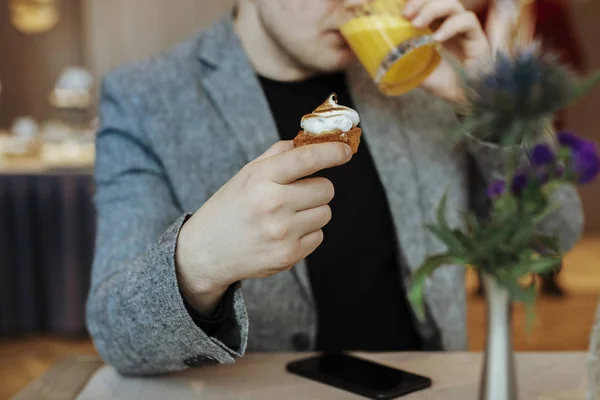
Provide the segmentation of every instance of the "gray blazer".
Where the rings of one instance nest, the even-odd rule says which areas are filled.
[[[98,225],[96,254],[87,309],[87,323],[101,357],[124,374],[152,374],[181,370],[189,366],[232,362],[246,351],[290,351],[300,342],[314,344],[316,315],[304,261],[290,270],[265,279],[245,281],[234,290],[234,327],[210,337],[195,325],[185,308],[177,284],[174,255],[178,232],[186,219],[239,170],[278,140],[275,124],[257,78],[234,33],[230,19],[224,19],[203,34],[157,57],[118,69],[103,79],[101,106],[101,126],[98,133],[96,170]],[[445,190],[450,187],[448,220],[455,226],[461,225],[461,211],[468,207],[467,157],[470,152],[487,179],[498,172],[503,159],[501,149],[481,143],[471,143],[469,149],[452,147],[446,137],[456,117],[449,105],[418,90],[398,98],[387,98],[381,95],[359,66],[347,72],[351,91],[388,198],[404,259],[400,263],[398,272],[407,286],[413,270],[429,255],[445,248],[422,227],[434,219],[434,211]],[[427,320],[417,327],[429,349],[461,350],[467,348],[464,268],[451,266],[441,269],[428,281],[426,290]],[[582,227],[581,207],[577,194],[568,187],[559,193],[564,206],[547,221],[546,228],[552,231],[560,230],[565,249],[577,240]]]

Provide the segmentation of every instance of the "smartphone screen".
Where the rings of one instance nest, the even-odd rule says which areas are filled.
[[[292,373],[374,399],[391,399],[423,389],[431,387],[431,380],[425,377],[389,367],[366,360],[343,354],[326,354],[290,363],[287,367],[288,371]]]

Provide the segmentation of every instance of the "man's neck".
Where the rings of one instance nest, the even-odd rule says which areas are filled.
[[[282,81],[300,81],[312,76],[314,74],[294,61],[266,31],[259,17],[254,5],[248,5],[240,8],[234,20],[234,29],[251,63],[257,74],[273,80]]]

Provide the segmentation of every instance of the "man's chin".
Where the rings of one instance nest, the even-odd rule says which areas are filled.
[[[352,64],[357,60],[355,54],[351,51],[349,47],[343,46],[344,47],[339,47],[330,53],[335,54],[335,58],[332,61],[332,67],[338,70],[342,70],[345,69]]]
[[[344,49],[337,48],[328,50],[329,57],[326,59],[315,60],[315,62],[308,68],[319,74],[325,74],[341,72],[346,70],[357,61],[356,57],[352,51]]]

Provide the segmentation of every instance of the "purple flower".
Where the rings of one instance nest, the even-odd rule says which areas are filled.
[[[548,165],[554,163],[555,159],[555,155],[552,150],[548,144],[539,144],[534,147],[531,157],[533,165],[538,166]]]
[[[524,173],[518,173],[514,176],[511,187],[512,192],[516,195],[519,195],[527,185],[528,181],[527,175]]]
[[[594,180],[600,171],[600,160],[597,147],[594,142],[581,138],[569,132],[561,132],[557,134],[557,138],[561,146],[571,149],[571,160],[567,170],[567,176],[575,177],[575,181],[581,184],[585,184]]]
[[[577,149],[579,147],[583,140],[577,136],[572,133],[563,131],[558,133],[557,136],[558,141],[561,146],[569,148],[573,150]]]
[[[505,181],[501,180],[496,180],[489,186],[487,190],[487,197],[493,200],[499,197],[504,193],[506,184]]]
[[[587,184],[594,180],[600,171],[600,161],[596,144],[590,141],[582,140],[575,151],[572,164],[572,168],[577,178],[578,183],[583,184]]]

